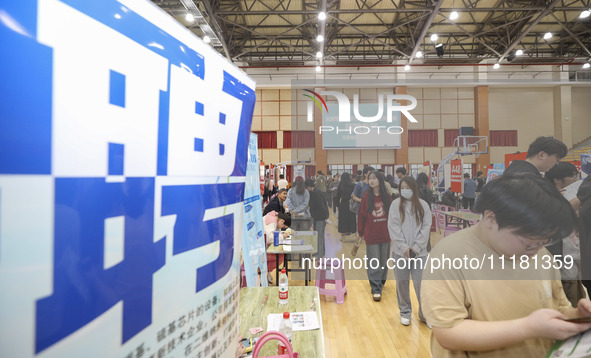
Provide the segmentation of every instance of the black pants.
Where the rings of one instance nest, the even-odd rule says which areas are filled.
[[[464,209],[468,209],[473,210],[474,205],[475,201],[475,198],[464,198],[466,197],[462,198],[463,206]]]

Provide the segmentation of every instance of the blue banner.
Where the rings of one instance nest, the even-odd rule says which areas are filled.
[[[248,142],[255,100],[254,82],[191,32],[148,1],[84,0],[21,0],[1,3],[0,37],[2,41],[0,129],[0,357],[123,357],[233,357],[237,347],[237,304]]]
[[[262,203],[260,195],[260,187],[259,166],[257,142],[257,135],[251,132],[248,150],[248,159],[245,188],[244,215],[244,222],[242,246],[243,257],[247,286],[252,287],[268,286],[267,277],[266,249],[263,223],[262,208]]]

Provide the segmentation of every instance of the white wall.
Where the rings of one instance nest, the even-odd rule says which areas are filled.
[[[586,139],[591,136],[591,87],[573,87],[571,96],[572,100],[572,111],[573,121],[572,125],[573,133],[573,143],[576,144]]]

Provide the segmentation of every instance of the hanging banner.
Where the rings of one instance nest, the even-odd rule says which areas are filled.
[[[251,132],[248,150],[248,160],[245,186],[243,232],[242,249],[247,287],[253,287],[268,286],[267,276],[266,249],[263,222],[262,205],[259,184],[260,179],[257,143],[257,135]]]
[[[304,178],[305,178],[305,165],[295,165],[294,168],[294,181],[298,176]]]
[[[454,160],[451,160],[450,165],[451,163],[451,191],[458,193],[463,193],[463,186],[462,163],[462,159],[458,159]]]
[[[196,36],[147,0],[25,0],[2,2],[0,28],[2,45],[0,128],[0,357],[37,358],[87,357],[91,358],[234,357],[237,349],[238,317],[237,306],[247,150],[255,98],[255,83]]]

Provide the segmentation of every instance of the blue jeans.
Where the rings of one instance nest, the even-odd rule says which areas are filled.
[[[314,219],[314,231],[317,231],[318,235],[318,242],[317,249],[318,247],[317,254],[316,253],[317,258],[321,258],[325,256],[325,228],[326,224],[325,220],[318,220]]]

